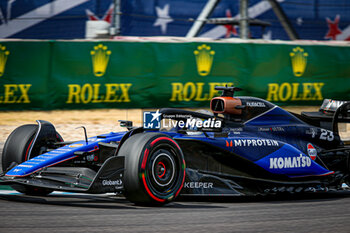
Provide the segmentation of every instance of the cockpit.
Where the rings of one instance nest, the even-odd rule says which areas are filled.
[[[240,88],[232,87],[216,87],[215,90],[222,90],[222,95],[218,97],[214,97],[211,101],[210,106],[212,112],[217,116],[222,116],[226,120],[237,122],[245,122],[275,107],[275,105],[265,100],[259,98],[253,97],[234,97],[234,93],[241,90]]]

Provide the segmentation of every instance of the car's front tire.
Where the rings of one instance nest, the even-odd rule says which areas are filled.
[[[28,125],[23,125],[17,128],[10,134],[5,143],[2,154],[2,169],[5,173],[13,164],[20,164],[28,160],[29,153],[29,149],[32,145],[36,133],[38,129],[38,125],[32,124],[26,124]],[[18,184],[15,184],[10,186],[16,190],[16,191],[30,195],[47,195],[53,191],[46,188],[36,187]],[[40,145],[34,145],[32,152],[37,156],[40,149]],[[61,140],[61,136],[57,133],[57,140]]]
[[[146,205],[163,205],[175,199],[179,194],[183,186],[185,178],[185,161],[181,150],[178,144],[171,138],[166,135],[158,133],[140,133],[131,137],[122,145],[118,155],[125,156],[125,165],[124,180],[125,196],[128,200],[137,204]]]

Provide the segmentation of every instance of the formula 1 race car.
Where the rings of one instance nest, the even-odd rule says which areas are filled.
[[[121,120],[121,125],[127,128],[126,132],[113,132],[88,138],[85,130],[85,140],[72,142],[64,141],[53,125],[46,121],[38,120],[36,124],[23,125],[14,130],[8,138],[4,146],[2,156],[2,168],[4,172],[0,177],[0,184],[8,184],[18,191],[29,195],[46,195],[55,190],[72,192],[99,193],[107,193],[111,192],[123,195],[133,203],[145,205],[161,205],[174,200],[178,196],[250,196],[283,193],[325,192],[340,189],[344,183],[350,184],[350,148],[339,136],[340,126],[350,121],[349,111],[350,103],[330,100],[324,100],[319,112],[304,112],[300,115],[288,112],[265,100],[252,97],[234,97],[234,93],[241,89],[234,87],[215,87],[222,92],[222,96],[212,98],[210,105],[211,111],[193,111],[166,108],[153,112],[143,112],[149,117],[142,127],[132,127],[132,122]]]

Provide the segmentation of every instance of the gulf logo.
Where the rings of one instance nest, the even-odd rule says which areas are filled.
[[[308,154],[312,160],[315,160],[317,156],[317,151],[314,146],[310,143],[308,143],[307,146],[307,150]]]

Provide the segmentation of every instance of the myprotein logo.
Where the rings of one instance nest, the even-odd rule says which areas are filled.
[[[297,168],[310,167],[311,165],[311,159],[307,156],[303,156],[301,153],[300,156],[292,157],[284,157],[274,158],[270,158],[270,164],[269,168],[272,169],[278,169]]]
[[[244,146],[242,147],[257,146],[274,146],[278,147],[279,145],[278,141],[274,140],[266,139],[236,139],[238,140],[233,140],[234,142],[234,146],[239,147]]]

